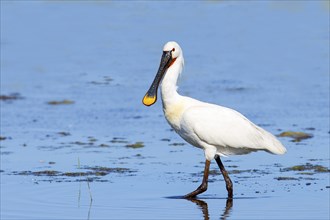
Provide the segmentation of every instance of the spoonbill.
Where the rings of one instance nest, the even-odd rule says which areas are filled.
[[[142,101],[144,105],[149,106],[153,105],[157,100],[157,91],[161,82],[161,95],[164,115],[171,127],[186,141],[192,145],[204,150],[205,159],[205,165],[202,183],[197,189],[185,195],[184,198],[193,198],[207,190],[209,171],[211,160],[215,159],[225,180],[228,198],[233,198],[233,184],[219,156],[238,155],[247,154],[251,152],[262,150],[274,154],[284,154],[287,150],[273,135],[250,121],[244,116],[235,110],[225,107],[200,101],[195,99],[178,94],[177,89],[177,80],[182,71],[184,64],[183,52],[178,43],[171,41],[164,45],[159,68],[154,80]]]

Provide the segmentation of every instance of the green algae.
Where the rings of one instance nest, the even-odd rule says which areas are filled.
[[[300,142],[301,140],[308,139],[313,137],[313,135],[308,133],[302,132],[288,131],[284,131],[286,132],[283,132],[276,136],[281,137],[288,137],[293,138],[292,142]]]
[[[137,142],[133,144],[127,144],[126,147],[128,148],[132,148],[136,149],[137,148],[141,148],[145,146],[143,142]]]
[[[63,105],[74,104],[75,102],[70,100],[64,99],[65,100],[57,101],[51,101],[47,102],[47,104],[52,105]]]
[[[0,95],[0,100],[3,101],[10,101],[14,100],[23,99],[23,97],[18,93],[11,93],[13,94],[5,95]]]
[[[21,172],[15,171],[11,173],[14,175],[21,175],[28,176],[26,175],[41,176],[57,176],[61,173],[59,171],[51,170],[44,170],[42,171],[38,171],[34,172],[30,171],[19,171]]]
[[[68,136],[72,135],[68,132],[62,131],[61,132],[57,132],[59,135],[64,136]]]
[[[299,178],[291,177],[275,177],[277,178],[273,178],[279,181],[288,180],[299,180]]]
[[[172,146],[182,146],[186,144],[184,143],[172,143],[168,145]]]
[[[124,139],[126,138],[119,137],[115,137],[109,142],[112,143],[125,143],[125,144],[129,142]]]
[[[167,138],[163,138],[161,139],[159,140],[161,141],[168,142],[172,141],[171,140]]]
[[[269,172],[262,170],[256,169],[252,169],[242,170],[234,169],[232,170],[227,170],[228,174],[234,175],[237,174],[241,174],[245,173],[256,174],[261,175],[270,174]],[[220,169],[212,169],[209,171],[209,175],[212,176],[222,175],[220,171]],[[194,176],[201,176],[205,173],[202,171],[196,174],[191,174]]]
[[[91,180],[96,180],[100,179],[97,177],[107,176],[105,175],[112,174],[130,174],[136,172],[136,170],[134,170],[127,168],[116,167],[112,168],[108,167],[94,166],[95,167],[84,166],[86,167],[79,168],[77,169],[87,170],[85,171],[74,171],[62,172],[54,170],[31,171],[15,171],[9,174],[12,175],[35,176],[38,177],[42,176],[45,177],[52,177],[56,179],[54,180],[60,180],[61,182],[63,181],[63,177],[86,177],[90,178],[91,176]],[[75,181],[81,181],[79,179]]]
[[[137,172],[128,168],[117,167],[113,168],[108,167],[96,166],[94,167],[84,167],[84,169],[88,169],[93,171],[96,172],[104,172],[108,174],[111,173],[128,173]]]
[[[314,173],[325,173],[330,172],[330,169],[329,169],[326,167],[319,165],[314,165],[310,163],[307,163],[303,165],[297,165],[290,167],[280,169],[281,172],[291,171],[314,171]],[[308,172],[310,173],[312,172]]]

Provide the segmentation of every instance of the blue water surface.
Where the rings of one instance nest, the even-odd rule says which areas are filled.
[[[309,163],[329,168],[329,1],[95,1],[13,1],[1,0],[1,95],[20,94],[20,99],[1,101],[1,169],[0,219],[329,219],[329,172],[284,172],[285,168]],[[179,92],[184,95],[236,109],[253,121],[274,134],[290,130],[310,133],[314,137],[294,143],[289,137],[280,139],[289,151],[281,157],[262,152],[223,158],[224,165],[232,172],[231,177],[234,183],[234,201],[228,204],[224,182],[220,174],[210,176],[209,190],[193,201],[178,198],[197,187],[201,180],[204,161],[203,152],[186,144],[170,128],[163,116],[161,102],[147,108],[141,101],[156,73],[164,44],[171,40],[177,41],[183,49],[185,60],[185,69],[180,81]],[[23,175],[24,171],[35,172],[49,170],[61,172],[80,172],[82,167],[126,168],[131,172],[114,172],[97,178],[81,177]],[[62,105],[48,105],[49,101],[71,100],[74,104]],[[141,142],[144,147],[130,148],[125,145]],[[216,163],[211,163],[211,170],[217,170]],[[284,176],[287,180],[277,180]],[[245,171],[238,174],[235,170]]]

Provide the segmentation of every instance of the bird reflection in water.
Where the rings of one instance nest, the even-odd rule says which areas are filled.
[[[202,211],[204,219],[205,220],[209,220],[210,218],[208,209],[208,205],[207,202],[204,201],[199,199],[193,198],[186,199],[196,204]],[[233,199],[231,198],[229,198],[226,200],[226,204],[225,208],[224,208],[220,218],[222,220],[226,220],[230,213],[231,209],[233,205]]]

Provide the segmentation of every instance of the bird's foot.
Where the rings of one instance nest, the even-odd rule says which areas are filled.
[[[185,195],[184,198],[189,199],[189,198],[193,198],[202,193],[206,191],[207,189],[207,183],[202,183],[197,189],[192,192]]]

